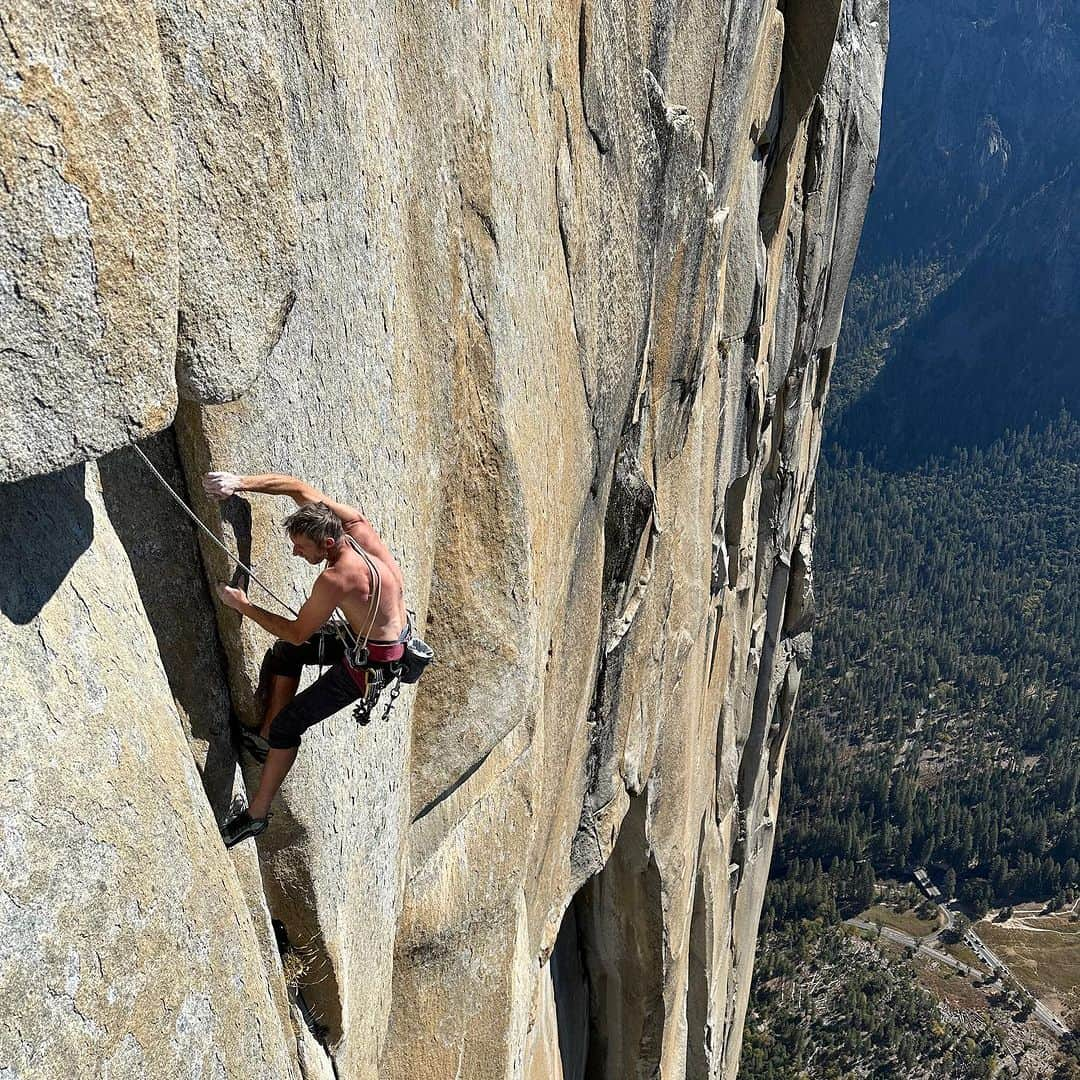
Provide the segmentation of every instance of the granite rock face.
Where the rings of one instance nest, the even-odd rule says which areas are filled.
[[[54,470],[100,454],[171,422],[176,400],[173,368],[177,299],[176,166],[154,12],[149,0],[101,5],[79,2],[44,4],[23,0],[5,6],[0,43],[0,392],[0,482]]]
[[[112,24],[142,8],[103,8],[93,21],[71,3],[3,19],[3,107],[23,125],[3,128],[0,353],[5,360],[4,503],[19,508],[8,563],[58,547],[4,583],[1,667],[19,702],[5,733],[5,853],[4,1056],[32,1077],[71,1075],[58,1046],[76,1044],[82,1075],[247,1075],[368,1078],[734,1077],[787,736],[810,643],[814,467],[843,300],[874,169],[887,27],[885,2],[633,4],[419,6],[385,10],[339,3],[202,6],[163,0],[140,22],[142,80],[124,66],[138,41]],[[286,505],[261,496],[208,505],[197,482],[205,468],[291,472],[362,506],[398,554],[437,663],[386,719],[359,730],[346,711],[310,732],[259,845],[222,852],[212,824],[244,781],[231,750],[230,715],[253,724],[265,633],[210,603],[208,583],[233,574],[223,553],[193,531],[130,449],[104,452],[170,423],[145,449],[214,530],[294,607],[312,582],[279,531]],[[160,254],[159,270],[107,277],[93,268],[133,218],[96,209],[96,194],[64,162],[95,109],[117,127],[95,129],[96,171],[151,217],[126,267]],[[60,236],[40,177],[63,180],[83,217]],[[68,108],[46,152],[29,126],[51,115],[47,94],[67,94]],[[141,1006],[152,962],[170,973],[160,1004]],[[122,340],[114,312],[163,333]],[[43,980],[51,1003],[47,1019],[24,1004]],[[135,370],[112,380],[99,374],[121,358]],[[63,409],[33,387],[52,379]],[[80,64],[38,61],[51,48]]]

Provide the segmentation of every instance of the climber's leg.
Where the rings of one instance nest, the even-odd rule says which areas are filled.
[[[257,740],[248,735],[244,735],[244,744],[259,762],[265,759],[271,725],[281,710],[293,700],[299,686],[302,669],[306,665],[332,665],[342,658],[343,646],[337,635],[321,630],[306,642],[298,646],[280,640],[265,654],[260,681],[260,697],[266,702]]]
[[[248,837],[257,835],[266,828],[270,805],[295,760],[303,732],[359,698],[361,691],[342,661],[338,661],[309,687],[286,702],[273,717],[268,728],[267,741],[269,746],[258,789],[248,808],[235,815],[222,826],[222,835],[228,847]]]
[[[296,695],[300,680],[298,675],[294,677],[285,675],[271,674],[270,682],[263,722],[259,734],[264,740],[269,738],[270,729],[273,721],[285,706],[289,704]]]
[[[281,749],[270,747],[262,771],[258,791],[252,800],[248,811],[253,819],[266,819],[271,803],[298,755],[298,746]]]
[[[342,662],[338,662],[313,684],[284,705],[276,714],[268,728],[267,738],[269,749],[257,793],[251,801],[250,812],[253,818],[265,817],[272,801],[294,761],[303,732],[358,699],[361,691]]]

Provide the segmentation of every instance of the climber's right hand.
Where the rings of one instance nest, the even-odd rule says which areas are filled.
[[[219,501],[223,501],[229,498],[242,488],[242,476],[231,472],[209,472],[204,476],[203,483],[204,491],[213,498]]]

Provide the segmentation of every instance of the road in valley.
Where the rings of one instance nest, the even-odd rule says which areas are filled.
[[[890,941],[916,950],[967,975],[984,978],[986,973],[972,967],[924,942],[936,942],[938,935],[952,923],[952,913],[943,905],[939,905],[947,920],[947,926],[920,940],[890,927],[857,919],[849,919],[844,922],[848,925],[880,935]],[[993,971],[1003,971],[1020,985],[1003,961],[979,939],[973,931],[969,930],[963,934],[963,942]],[[1068,1027],[1057,1015],[1032,995],[1034,1003],[1034,1015],[1039,1022],[1058,1038],[1068,1033]]]
[[[993,970],[1003,970],[1015,981],[1022,986],[1006,965],[978,936],[975,932],[969,929],[963,934],[963,940],[981,960]],[[1059,1037],[1068,1034],[1070,1028],[1044,1004],[1032,995],[1034,1002],[1034,1013],[1043,1024]]]
[[[918,939],[889,927],[853,918],[845,921],[846,925],[878,934],[879,929],[882,937],[895,943],[907,947],[912,947],[936,960],[954,968],[966,976],[985,977],[985,973],[962,962],[942,951],[938,950]]]

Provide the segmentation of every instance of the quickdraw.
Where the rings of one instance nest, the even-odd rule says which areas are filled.
[[[366,668],[365,672],[368,680],[368,687],[363,697],[355,705],[352,712],[354,720],[361,726],[368,724],[371,719],[371,714],[383,691],[390,687],[389,697],[385,704],[382,718],[384,722],[389,719],[392,709],[401,691],[401,684],[399,674],[396,670],[387,681],[386,672],[380,669]]]

